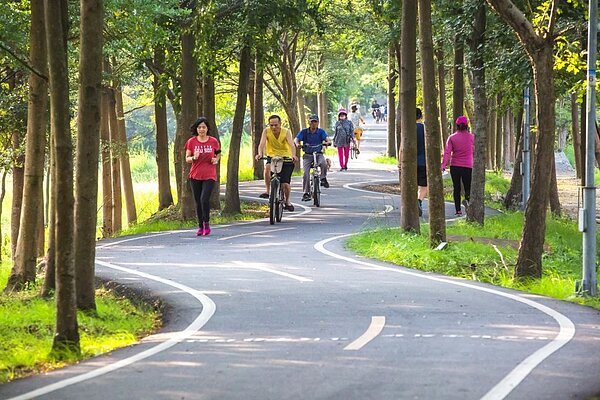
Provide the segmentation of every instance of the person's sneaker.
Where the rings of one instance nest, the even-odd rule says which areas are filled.
[[[295,210],[294,206],[291,204],[287,205],[284,205],[284,210],[286,210],[292,212]]]
[[[341,172],[345,170],[343,167],[342,168],[341,167],[339,171]]]
[[[269,193],[265,193],[267,192],[260,194],[259,197],[262,198],[268,199],[269,197]]]
[[[322,178],[321,181],[321,186],[326,187],[324,188],[329,188],[330,186],[326,178]]]
[[[311,197],[309,193],[304,193],[302,197],[302,201],[310,201],[311,199]]]
[[[198,228],[197,233],[196,231],[196,236],[204,236],[204,227],[200,227],[202,228]]]
[[[211,229],[208,222],[205,222],[204,225],[204,232],[203,236],[207,236],[210,235],[211,231]]]
[[[422,200],[420,199],[418,199],[418,210],[419,216],[420,218],[423,214],[422,204]]]
[[[463,215],[462,211],[457,211],[455,214],[455,216],[462,216]]]

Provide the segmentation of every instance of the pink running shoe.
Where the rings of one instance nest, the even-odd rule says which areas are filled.
[[[208,222],[203,223],[204,229],[203,235],[206,236],[210,235],[211,231],[211,229]]]
[[[204,227],[200,228],[199,228],[196,233],[196,236],[203,236],[205,235],[205,231]]]

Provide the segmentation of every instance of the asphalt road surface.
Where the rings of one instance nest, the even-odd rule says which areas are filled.
[[[293,177],[293,199],[297,211],[284,213],[283,222],[270,226],[267,219],[214,227],[210,237],[195,237],[195,230],[156,233],[98,242],[97,274],[162,299],[167,306],[165,328],[136,345],[43,375],[22,379],[0,386],[0,399],[341,399],[587,399],[600,393],[600,313],[590,308],[473,282],[415,271],[355,256],[344,248],[344,239],[357,231],[399,223],[398,196],[360,191],[361,182],[397,180],[396,167],[371,164],[367,159],[385,150],[385,132],[373,124],[365,133],[360,158],[350,162],[348,172],[338,172],[336,156],[329,177],[331,187],[323,191],[321,208],[301,201],[301,177]],[[242,183],[241,194],[257,198],[264,188],[260,182]],[[447,216],[453,217],[453,206],[448,203]]]

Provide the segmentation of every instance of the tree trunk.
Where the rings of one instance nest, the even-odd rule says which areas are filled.
[[[552,42],[545,42],[543,47],[538,49],[538,52],[530,55],[533,60],[534,77],[537,103],[538,139],[535,151],[535,161],[533,169],[530,197],[525,210],[525,218],[522,239],[515,272],[517,277],[533,277],[540,278],[542,274],[542,257],[546,223],[546,212],[551,176],[546,170],[554,155],[555,109],[555,95],[553,69],[553,49]]]
[[[500,96],[497,96],[496,105],[497,105],[496,118],[496,133],[495,140],[496,138],[495,147],[495,170],[498,171],[502,169],[503,151],[503,136],[504,134],[502,128],[503,114],[501,110],[500,111],[501,100]]]
[[[503,148],[503,152],[502,169],[506,171],[510,169],[512,149],[511,147],[512,143],[511,139],[512,135],[512,114],[509,109],[505,114],[503,121],[503,127],[504,134],[503,141],[504,145]]]
[[[396,57],[395,52],[395,48],[392,44],[388,46],[388,76],[387,80],[388,86],[387,90],[388,92],[388,111],[387,128],[388,132],[387,145],[387,155],[390,157],[396,157],[396,148],[397,150],[396,136],[395,107],[396,109],[395,92],[395,87],[397,80],[397,73],[395,59]]]
[[[202,114],[209,120],[210,136],[215,137],[220,144],[220,137],[217,124],[216,123],[215,98],[215,85],[213,77],[206,74],[203,77],[203,110]],[[213,189],[210,200],[210,208],[216,210],[221,210],[220,197],[220,191],[221,163],[219,162],[216,167],[217,171],[217,183]]]
[[[72,352],[80,353],[77,317],[74,254],[74,207],[73,184],[73,153],[70,129],[69,88],[66,37],[68,22],[67,0],[45,0],[45,20],[49,66],[50,103],[51,127],[55,139],[56,153],[56,178],[55,182],[57,202],[61,206],[56,208],[56,229],[54,233],[56,242],[56,329],[52,348],[56,353],[66,349]]]
[[[521,171],[523,143],[522,131],[524,114],[522,107],[516,120],[520,122],[516,127],[516,138],[515,140],[517,144],[515,152],[515,160],[513,166],[513,171],[509,189],[504,200],[504,207],[509,210],[517,210],[521,203],[523,194],[522,190],[523,178]]]
[[[453,79],[454,83],[453,94],[453,108],[452,125],[457,117],[463,115],[464,99],[464,75],[463,71],[464,67],[464,47],[462,38],[460,35],[456,34],[454,38],[454,56]]]
[[[160,76],[154,74],[154,79],[153,84],[155,100],[154,104],[155,108],[156,144],[156,155],[158,188],[158,209],[159,211],[169,207],[174,203],[170,185],[168,142],[169,142],[168,133],[167,119],[166,96],[160,87]],[[154,52],[154,63],[158,70],[163,70],[165,62],[165,53],[163,48],[157,47]]]
[[[497,118],[498,114],[497,109],[497,103],[496,98],[492,96],[489,100],[490,107],[490,111],[488,123],[489,130],[488,131],[488,144],[487,161],[488,169],[492,170],[496,170],[495,162],[496,158],[495,156],[496,152]]]
[[[427,0],[419,0],[419,24],[421,65],[423,88],[424,115],[427,122],[425,131],[426,147],[427,180],[429,192],[429,244],[433,248],[446,239],[445,209],[443,189],[443,182],[440,167],[441,139],[440,124],[438,120],[439,113],[437,107],[437,100],[435,84],[435,70],[432,35],[431,10],[431,2]]]
[[[259,143],[264,126],[265,114],[264,116],[263,83],[263,71],[259,64],[258,58],[255,58],[254,67],[254,73],[252,79],[253,84],[251,86],[250,98],[252,119],[252,147],[253,151],[252,156],[253,163],[254,179],[260,180],[264,179],[264,164],[262,160],[255,160],[255,156],[257,155]]]
[[[402,132],[401,119],[402,121],[401,107],[402,75],[399,70],[398,77],[398,84],[397,91],[399,95],[396,110],[396,122],[395,120],[396,128],[395,126],[396,135],[397,153],[396,151],[398,162],[400,159],[400,151]],[[399,41],[394,43],[395,49],[395,53],[397,58],[396,63],[400,68],[402,59],[401,52],[401,47]],[[401,170],[399,167],[399,181],[401,178]]]
[[[440,120],[440,127],[442,142],[441,146],[443,146],[447,141],[449,134],[448,123],[446,99],[445,78],[446,73],[444,65],[444,54],[442,45],[440,43],[440,47],[435,51],[437,61],[438,81],[439,102]]]
[[[472,181],[470,195],[470,203],[467,209],[467,220],[483,225],[485,217],[485,206],[484,202],[485,188],[485,173],[487,146],[488,140],[487,136],[488,116],[485,71],[484,57],[486,21],[486,9],[483,0],[479,0],[474,13],[474,24],[472,34],[469,43],[472,54],[470,58],[470,69],[471,85],[473,89],[474,107],[473,120],[474,146]]]
[[[103,0],[90,0],[82,3],[81,14],[79,81],[77,135],[75,221],[75,254],[77,301],[78,308],[84,310],[96,310],[95,295],[95,248],[97,215],[98,173],[102,80],[102,52],[103,44],[102,39],[104,11]]]
[[[109,111],[108,115],[109,119],[109,131],[110,137],[109,141],[110,155],[111,181],[113,210],[112,220],[113,222],[112,231],[115,232],[122,230],[122,196],[121,175],[119,165],[120,156],[122,149],[119,143],[119,138],[116,108],[116,91],[113,87],[108,90]]]
[[[582,159],[581,154],[581,135],[579,129],[579,123],[578,119],[579,115],[579,108],[577,104],[577,93],[571,93],[571,125],[573,146],[574,150],[575,166],[576,174],[577,178],[581,178],[582,165],[581,162]]]
[[[49,186],[47,191],[48,195],[49,210],[48,215],[48,247],[45,258],[46,268],[43,286],[41,292],[42,298],[50,298],[56,288],[56,236],[53,234],[56,230],[56,186],[54,183],[56,180],[56,147],[54,143],[54,137],[51,133],[49,140],[49,155],[48,182]]]
[[[108,88],[104,88],[101,93],[101,127],[100,131],[101,145],[102,186],[102,213],[103,217],[102,228],[102,237],[105,238],[111,237],[113,233],[113,208],[114,208],[112,196],[112,175],[111,166],[110,143],[109,112],[109,107]]]
[[[416,29],[417,7],[416,0],[404,0],[402,12],[401,53],[401,90],[400,94],[402,139],[399,157],[402,172],[400,181],[401,191],[401,205],[400,226],[405,231],[419,233],[420,229],[418,212],[417,183],[417,149],[415,116],[416,102]]]
[[[126,133],[126,127],[123,106],[123,97],[121,83],[116,79],[114,83],[115,89],[117,125],[117,143],[119,147],[119,160],[121,181],[126,208],[128,225],[130,226],[137,221],[137,216],[131,170]]]
[[[327,94],[323,92],[317,92],[317,103],[318,115],[321,122],[321,126],[325,129],[329,126],[328,123],[329,119],[328,117]],[[302,120],[300,124],[306,124],[306,120]],[[294,136],[299,132],[292,132]]]
[[[232,127],[231,137],[227,167],[227,177],[225,201],[223,213],[227,215],[233,215],[241,213],[241,208],[239,194],[239,180],[238,176],[240,148],[245,113],[248,94],[249,68],[251,57],[250,46],[246,44],[241,51],[240,58],[238,88],[236,105]]]
[[[2,176],[0,186],[0,220],[1,222],[2,214],[2,208],[6,193],[6,178],[8,174],[8,169],[7,171],[6,169],[2,171]],[[2,255],[4,251],[3,246],[3,240],[0,240],[0,261],[4,260],[3,259]],[[0,224],[0,238],[3,238],[3,235],[2,224]]]
[[[48,87],[45,79],[34,73],[29,73],[29,92],[24,173],[24,179],[22,187],[22,201],[20,205],[20,214],[18,235],[15,242],[16,246],[13,256],[14,263],[4,292],[22,289],[35,281],[36,275],[38,232],[40,228],[38,211],[43,203],[43,188],[48,98]],[[47,75],[47,56],[46,37],[44,25],[44,8],[42,0],[32,1],[30,37],[30,58],[33,68]],[[16,191],[13,195],[18,196],[21,191]]]
[[[184,160],[185,156],[185,150],[184,146],[190,133],[187,128],[194,122],[197,117],[196,91],[196,81],[195,77],[197,68],[194,56],[195,42],[193,34],[188,32],[181,35],[182,49],[181,103],[182,104],[181,117],[181,126],[177,133],[180,139],[179,146],[176,150],[179,154],[180,160]],[[186,220],[195,218],[195,208],[188,177],[190,169],[190,164],[182,162],[180,170],[176,170],[176,174],[180,174],[181,178],[181,192],[179,201],[182,220]]]
[[[552,164],[551,173],[550,189],[549,194],[549,199],[550,209],[553,215],[557,216],[561,216],[561,206],[559,197],[558,192],[557,182],[556,169],[555,157],[553,156],[551,160]]]

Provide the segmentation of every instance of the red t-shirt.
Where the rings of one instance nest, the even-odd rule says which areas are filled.
[[[215,152],[221,148],[216,138],[208,135],[206,143],[198,140],[197,136],[193,136],[185,143],[185,149],[191,151],[193,156],[196,151],[199,154],[197,159],[193,161],[190,169],[189,176],[190,179],[201,180],[216,180],[216,165],[211,163],[211,159],[216,156]]]

